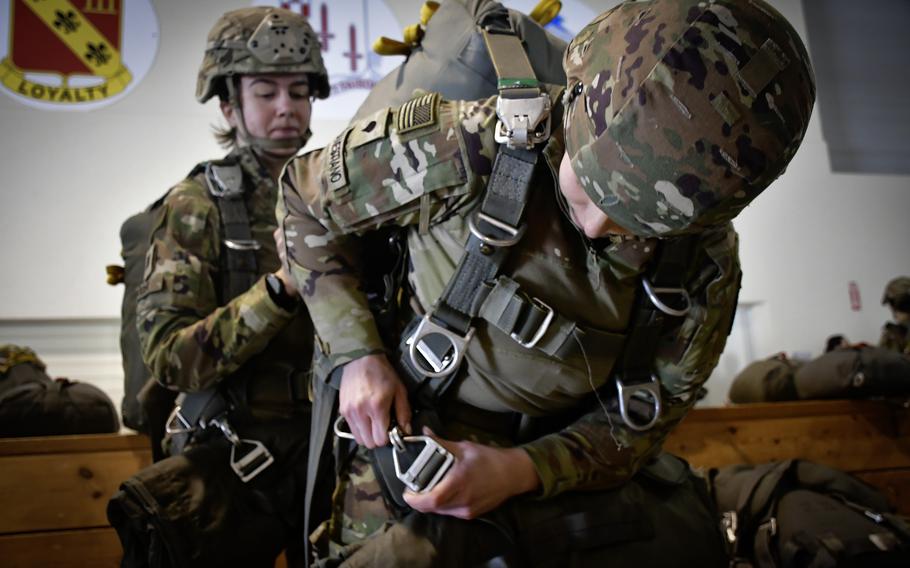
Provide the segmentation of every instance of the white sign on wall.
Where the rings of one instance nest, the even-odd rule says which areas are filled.
[[[157,19],[150,0],[0,0],[0,90],[26,105],[47,110],[89,110],[110,104],[123,97],[138,84],[150,69],[157,52],[159,35]]]

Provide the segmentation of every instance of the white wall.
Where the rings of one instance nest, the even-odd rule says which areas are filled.
[[[4,175],[0,193],[0,323],[0,341],[29,341],[40,353],[44,345],[54,358],[60,343],[43,341],[41,335],[23,334],[18,325],[69,320],[99,321],[116,328],[122,290],[104,284],[104,265],[119,262],[119,225],[125,218],[147,205],[183,176],[196,162],[222,154],[209,133],[218,113],[214,102],[199,106],[193,99],[196,72],[208,29],[220,12],[252,3],[240,0],[154,0],[160,31],[160,43],[154,66],[132,93],[111,106],[87,112],[59,112],[34,110],[0,94],[0,170]],[[819,354],[826,335],[842,332],[852,340],[875,341],[887,313],[878,303],[883,285],[894,275],[910,273],[910,222],[910,184],[906,177],[832,175],[816,113],[805,142],[786,174],[737,219],[745,275],[741,299],[749,303],[749,318],[742,318],[711,384],[710,402],[721,403],[728,379],[752,357],[763,357],[779,351]],[[342,121],[319,121],[320,105],[332,105],[331,99],[314,106],[314,146],[323,144],[344,126]],[[403,26],[416,20],[420,0],[398,0],[387,3]],[[806,32],[798,0],[771,0],[788,16],[801,33]],[[864,300],[861,311],[850,311],[847,282],[856,280]],[[116,332],[99,344],[99,360],[116,352]],[[583,1],[596,10],[615,2]],[[71,374],[64,357],[55,374]],[[92,375],[79,366],[78,379]],[[68,353],[86,353],[71,346]]]

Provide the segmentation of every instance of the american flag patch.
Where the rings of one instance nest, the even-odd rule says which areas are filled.
[[[433,93],[421,96],[404,103],[399,109],[397,117],[397,129],[399,134],[404,133],[424,127],[434,125],[437,119],[437,110],[439,98],[439,93]]]

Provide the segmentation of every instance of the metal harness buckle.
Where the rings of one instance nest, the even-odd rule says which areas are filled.
[[[258,250],[261,248],[260,243],[254,239],[224,239],[224,243],[229,249],[241,251]]]
[[[643,287],[649,299],[656,308],[665,314],[678,317],[683,317],[691,310],[691,299],[687,290],[683,288],[654,288],[648,279],[643,277],[642,282]],[[670,307],[660,299],[660,294],[680,296],[684,302],[684,307],[678,309]]]
[[[529,341],[525,342],[521,338],[516,332],[510,333],[510,337],[526,349],[534,348],[548,330],[555,317],[555,311],[548,305],[536,297],[532,297],[530,302],[547,312],[543,320]]]
[[[620,413],[624,423],[630,428],[637,431],[646,431],[653,427],[660,416],[662,405],[659,380],[652,373],[650,382],[625,385],[618,375],[615,380],[617,390]],[[653,415],[648,421],[643,423],[635,421],[630,413],[630,404],[633,397],[645,400],[652,405]]]
[[[516,228],[479,210],[475,215],[468,217],[468,227],[471,233],[482,242],[490,246],[502,248],[511,246],[517,243],[522,237],[526,230],[527,225]],[[477,220],[485,222],[502,231],[510,236],[504,239],[498,239],[485,234],[481,232],[477,225]]]
[[[180,405],[176,405],[170,414],[165,425],[165,432],[167,435],[188,434],[195,432],[197,428],[191,424],[181,412],[182,408]]]
[[[230,465],[232,469],[245,484],[256,477],[274,462],[274,457],[261,441],[240,438],[227,421],[227,417],[223,415],[209,420],[209,425],[217,427],[232,445],[230,459]],[[252,448],[239,455],[238,454],[244,446]]]
[[[464,337],[458,335],[433,321],[427,313],[423,318],[412,335],[405,341],[409,348],[409,356],[415,368],[428,377],[444,377],[457,370],[464,356],[466,343],[473,337],[473,326]],[[431,343],[431,336],[436,336],[444,338],[444,342],[435,341]]]
[[[499,119],[496,126],[494,137],[497,143],[506,143],[510,148],[523,147],[530,150],[538,143],[546,141],[550,134],[551,123],[550,110],[551,106],[549,95],[542,94],[532,98],[510,98],[499,96],[496,107],[496,112]]]
[[[433,489],[446,473],[454,462],[454,456],[433,439],[427,436],[410,436],[402,437],[397,426],[389,432],[389,437],[393,447],[393,459],[396,476],[407,488],[416,493],[424,493]],[[424,446],[417,457],[406,470],[402,472],[399,454],[406,452],[405,443],[423,443]]]

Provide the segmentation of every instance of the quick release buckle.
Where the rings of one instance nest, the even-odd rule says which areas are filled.
[[[653,427],[659,419],[662,408],[662,404],[658,378],[652,374],[649,382],[625,384],[618,375],[615,380],[617,390],[620,414],[624,423],[633,430],[640,431],[646,431]],[[629,411],[633,397],[651,406],[652,416],[644,422],[635,421]]]
[[[497,101],[496,112],[499,119],[496,126],[494,137],[499,144],[507,144],[509,148],[523,147],[530,150],[538,143],[546,141],[550,134],[551,125],[550,114],[551,104],[549,96],[541,93],[538,97],[524,98],[515,98],[499,96]]]
[[[425,493],[431,491],[445,475],[454,462],[454,456],[431,437],[425,436],[402,436],[397,426],[389,432],[389,437],[393,447],[393,460],[396,476],[409,490],[418,493]],[[405,444],[409,443],[423,443],[424,446],[418,455],[405,471],[402,470],[399,454],[404,454],[407,450]]]
[[[465,336],[461,336],[438,324],[427,314],[422,318],[415,331],[406,341],[411,362],[418,371],[429,377],[445,377],[457,370],[464,356],[466,345],[473,336],[474,328],[470,328]]]
[[[182,405],[175,405],[168,418],[165,425],[165,433],[170,436],[182,434],[191,434],[197,430],[182,413]]]

